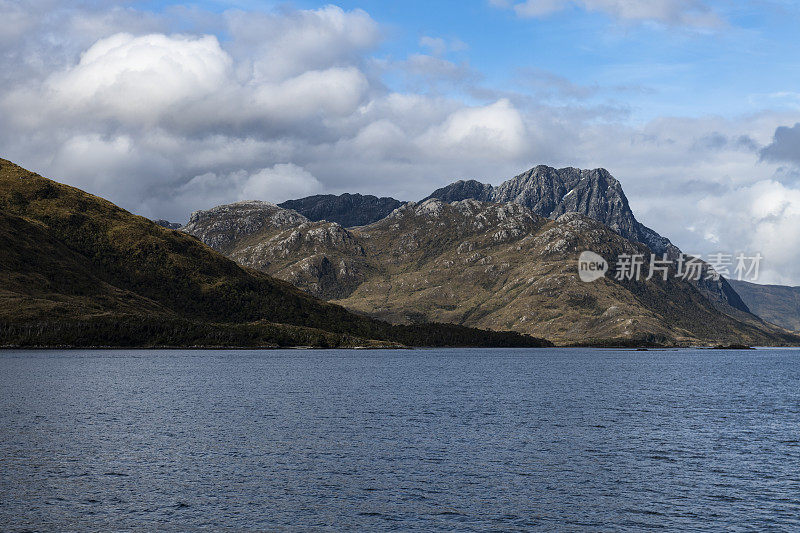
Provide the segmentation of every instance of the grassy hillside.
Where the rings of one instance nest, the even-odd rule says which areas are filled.
[[[6,160],[0,159],[0,244],[3,252],[0,266],[0,344],[141,345],[171,344],[248,345],[347,345],[397,341],[405,343],[443,345],[442,336],[409,329],[399,330],[385,323],[350,312],[339,306],[323,302],[283,281],[236,264],[187,234],[168,229],[132,214],[103,199],[34,174]],[[454,345],[540,345],[537,339],[470,330],[448,336]]]

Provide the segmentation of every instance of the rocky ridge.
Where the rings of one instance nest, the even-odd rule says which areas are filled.
[[[231,242],[228,255],[247,266],[257,268],[352,310],[403,325],[433,321],[522,332],[550,339],[559,343],[620,341],[665,344],[697,344],[723,342],[773,343],[787,332],[768,326],[751,315],[735,318],[719,311],[690,284],[679,279],[621,282],[606,277],[588,284],[577,279],[577,254],[586,249],[595,250],[613,264],[620,253],[645,253],[644,245],[628,240],[599,222],[578,213],[564,213],[548,219],[519,203],[493,203],[467,199],[447,203],[435,198],[401,205],[381,221],[348,230],[335,223],[301,220],[295,227],[262,223],[260,229]],[[217,224],[209,214],[197,214],[196,220],[207,220],[207,229],[187,228],[203,241],[217,247],[233,220]],[[214,211],[233,218],[264,217],[233,205]],[[276,221],[295,217],[287,213]],[[249,221],[237,222],[249,228]]]
[[[201,239],[205,243],[243,265],[272,274],[325,299],[341,297],[363,280],[367,266],[364,259],[365,251],[348,230],[336,222],[320,221],[315,222],[292,210],[282,208],[272,203],[255,201],[230,204],[192,213],[189,223],[181,230]]]
[[[541,216],[554,219],[563,214],[573,212],[582,214],[600,222],[627,239],[643,244],[659,256],[665,255],[674,262],[682,252],[666,238],[639,222],[633,213],[620,183],[605,169],[582,170],[570,167],[559,169],[543,165],[539,165],[494,187],[474,180],[457,182],[436,190],[425,199],[436,198],[448,202],[470,198],[495,202],[521,204]],[[749,313],[749,309],[725,279],[701,279],[696,285],[714,304]],[[710,267],[706,264],[703,278],[707,277]]]
[[[278,205],[282,207],[296,211],[312,221],[320,221],[324,220],[338,223],[345,227],[350,227],[364,225],[382,219],[404,202],[388,197],[380,198],[370,195],[344,193],[340,195],[317,195],[295,200],[289,200]]]

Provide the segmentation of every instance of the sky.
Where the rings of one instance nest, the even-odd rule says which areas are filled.
[[[192,211],[240,200],[257,199],[275,202],[320,193],[358,192],[415,201],[453,180],[473,178],[495,185],[538,164],[608,169],[622,184],[637,218],[691,254],[742,253],[763,255],[759,282],[800,285],[800,3],[786,0],[604,0],[342,1],[338,3],[226,1],[193,2],[0,1],[0,156],[44,175],[107,198],[136,214],[185,223]]]

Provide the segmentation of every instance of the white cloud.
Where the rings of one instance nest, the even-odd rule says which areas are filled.
[[[73,113],[106,116],[125,121],[155,121],[176,106],[184,106],[192,101],[208,97],[223,89],[231,73],[232,59],[222,50],[215,36],[190,37],[153,34],[137,37],[122,33],[99,41],[82,54],[78,64],[52,76],[46,82],[43,96],[51,106],[68,109]]]
[[[241,185],[240,199],[265,199],[277,203],[290,199],[307,196],[321,192],[322,184],[311,174],[300,166],[289,163],[287,164],[277,164],[270,168],[261,169],[247,177],[246,181]]]
[[[650,0],[646,1],[634,0],[528,0],[514,4],[504,1],[489,0],[493,5],[503,8],[512,7],[520,17],[542,17],[576,6],[587,11],[600,12],[622,21],[650,21],[673,26],[704,27],[715,27],[721,25],[721,18],[702,0]]]
[[[364,74],[353,67],[308,71],[276,84],[265,84],[257,88],[254,95],[255,99],[252,113],[263,114],[268,118],[275,118],[300,120],[320,115],[349,115],[355,111],[368,90],[368,82]]]
[[[288,11],[278,14],[271,13],[231,12],[226,15],[230,31],[234,38],[231,47],[235,55],[242,59],[241,70],[247,78],[252,78],[255,82],[280,80],[295,76],[309,70],[319,70],[334,66],[351,65],[360,61],[362,53],[378,44],[381,34],[378,25],[366,12],[357,9],[347,12],[336,6],[330,5],[319,9]]]
[[[51,127],[55,124],[93,123],[96,129],[161,127],[193,134],[234,128],[257,127],[274,132],[277,127],[285,129],[307,119],[351,114],[362,102],[369,88],[369,82],[361,71],[353,66],[333,67],[322,70],[307,70],[295,76],[274,81],[234,80],[232,75],[234,60],[221,47],[216,37],[153,34],[136,37],[129,34],[118,34],[100,40],[81,55],[78,63],[51,75],[38,85],[22,87],[0,96],[0,106],[19,127]]]
[[[720,195],[707,196],[699,200],[698,205],[708,232],[719,236],[719,243],[714,243],[716,249],[729,253],[743,253],[749,256],[760,254],[763,258],[758,281],[762,283],[777,283],[796,284],[800,278],[800,268],[797,251],[800,247],[800,189],[787,186],[774,180],[766,179],[744,186],[731,188]]]
[[[434,126],[420,138],[421,145],[427,149],[436,151],[440,150],[457,157],[479,158],[487,160],[495,159],[501,154],[506,157],[518,156],[525,147],[525,127],[520,114],[508,100],[503,99],[487,106],[460,109],[454,112],[441,124]]]

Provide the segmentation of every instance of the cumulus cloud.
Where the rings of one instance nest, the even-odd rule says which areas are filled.
[[[157,121],[167,112],[178,106],[183,107],[191,102],[211,96],[224,88],[230,76],[232,59],[222,50],[215,36],[188,37],[153,34],[138,37],[123,33],[99,41],[82,54],[78,63],[62,72],[55,73],[45,81],[41,98],[52,106],[65,109],[74,114],[86,114],[103,118],[110,117],[127,122],[146,121],[149,125]]]
[[[699,200],[698,207],[705,218],[703,228],[705,233],[718,239],[717,248],[733,254],[742,253],[748,256],[759,254],[763,257],[758,282],[796,284],[800,274],[800,267],[797,263],[797,250],[800,245],[800,189],[790,187],[773,179],[765,179],[744,186],[731,188],[715,196],[707,196]]]
[[[456,99],[389,92],[370,70],[373,66],[364,54],[381,39],[377,23],[362,11],[329,6],[321,9],[254,14],[230,11],[221,18],[231,38],[224,42],[212,34],[124,33],[102,35],[58,66],[27,77],[25,82],[0,90],[0,137],[10,158],[106,197],[142,214],[184,220],[197,205],[219,203],[260,191],[248,177],[264,176],[264,169],[290,163],[319,178],[295,180],[304,185],[294,192],[355,190],[411,196],[423,195],[431,181],[466,170],[466,161],[478,162],[477,169],[512,168],[525,143],[526,130],[519,111],[506,99],[466,106]],[[390,66],[408,77],[458,81],[471,76],[469,69],[439,57],[417,54]],[[443,45],[450,51],[464,48],[452,39]],[[385,178],[382,183],[370,178],[377,171]]]
[[[488,159],[496,157],[498,153],[509,157],[519,156],[525,148],[525,128],[521,115],[508,100],[504,99],[487,106],[466,108],[455,111],[441,124],[434,126],[420,138],[421,145],[429,150],[445,152],[453,157]]]
[[[500,7],[511,7],[521,17],[541,17],[561,11],[574,5],[587,11],[600,12],[622,21],[650,21],[672,26],[707,27],[715,27],[721,25],[721,18],[702,0],[651,0],[647,1],[627,0],[527,0],[523,2],[513,3],[502,0],[490,0],[493,5]]]
[[[272,131],[275,127],[310,118],[352,114],[369,88],[365,75],[355,67],[347,66],[305,71],[293,77],[257,83],[252,79],[237,81],[233,76],[234,59],[220,47],[217,37],[152,34],[136,37],[129,34],[117,34],[99,41],[82,54],[78,63],[47,77],[41,85],[21,87],[0,99],[0,106],[25,125],[43,127],[54,122],[91,121],[98,127],[153,127],[158,125],[184,132],[188,129],[208,131],[253,125]]]
[[[279,13],[257,13],[241,11],[230,12],[225,15],[232,38],[231,51],[243,61],[239,66],[240,74],[256,82],[282,80],[309,70],[318,70],[336,66],[359,64],[362,59],[361,53],[377,44],[382,36],[378,24],[366,12],[357,9],[347,12],[336,6],[330,5],[320,9],[287,11]]]

